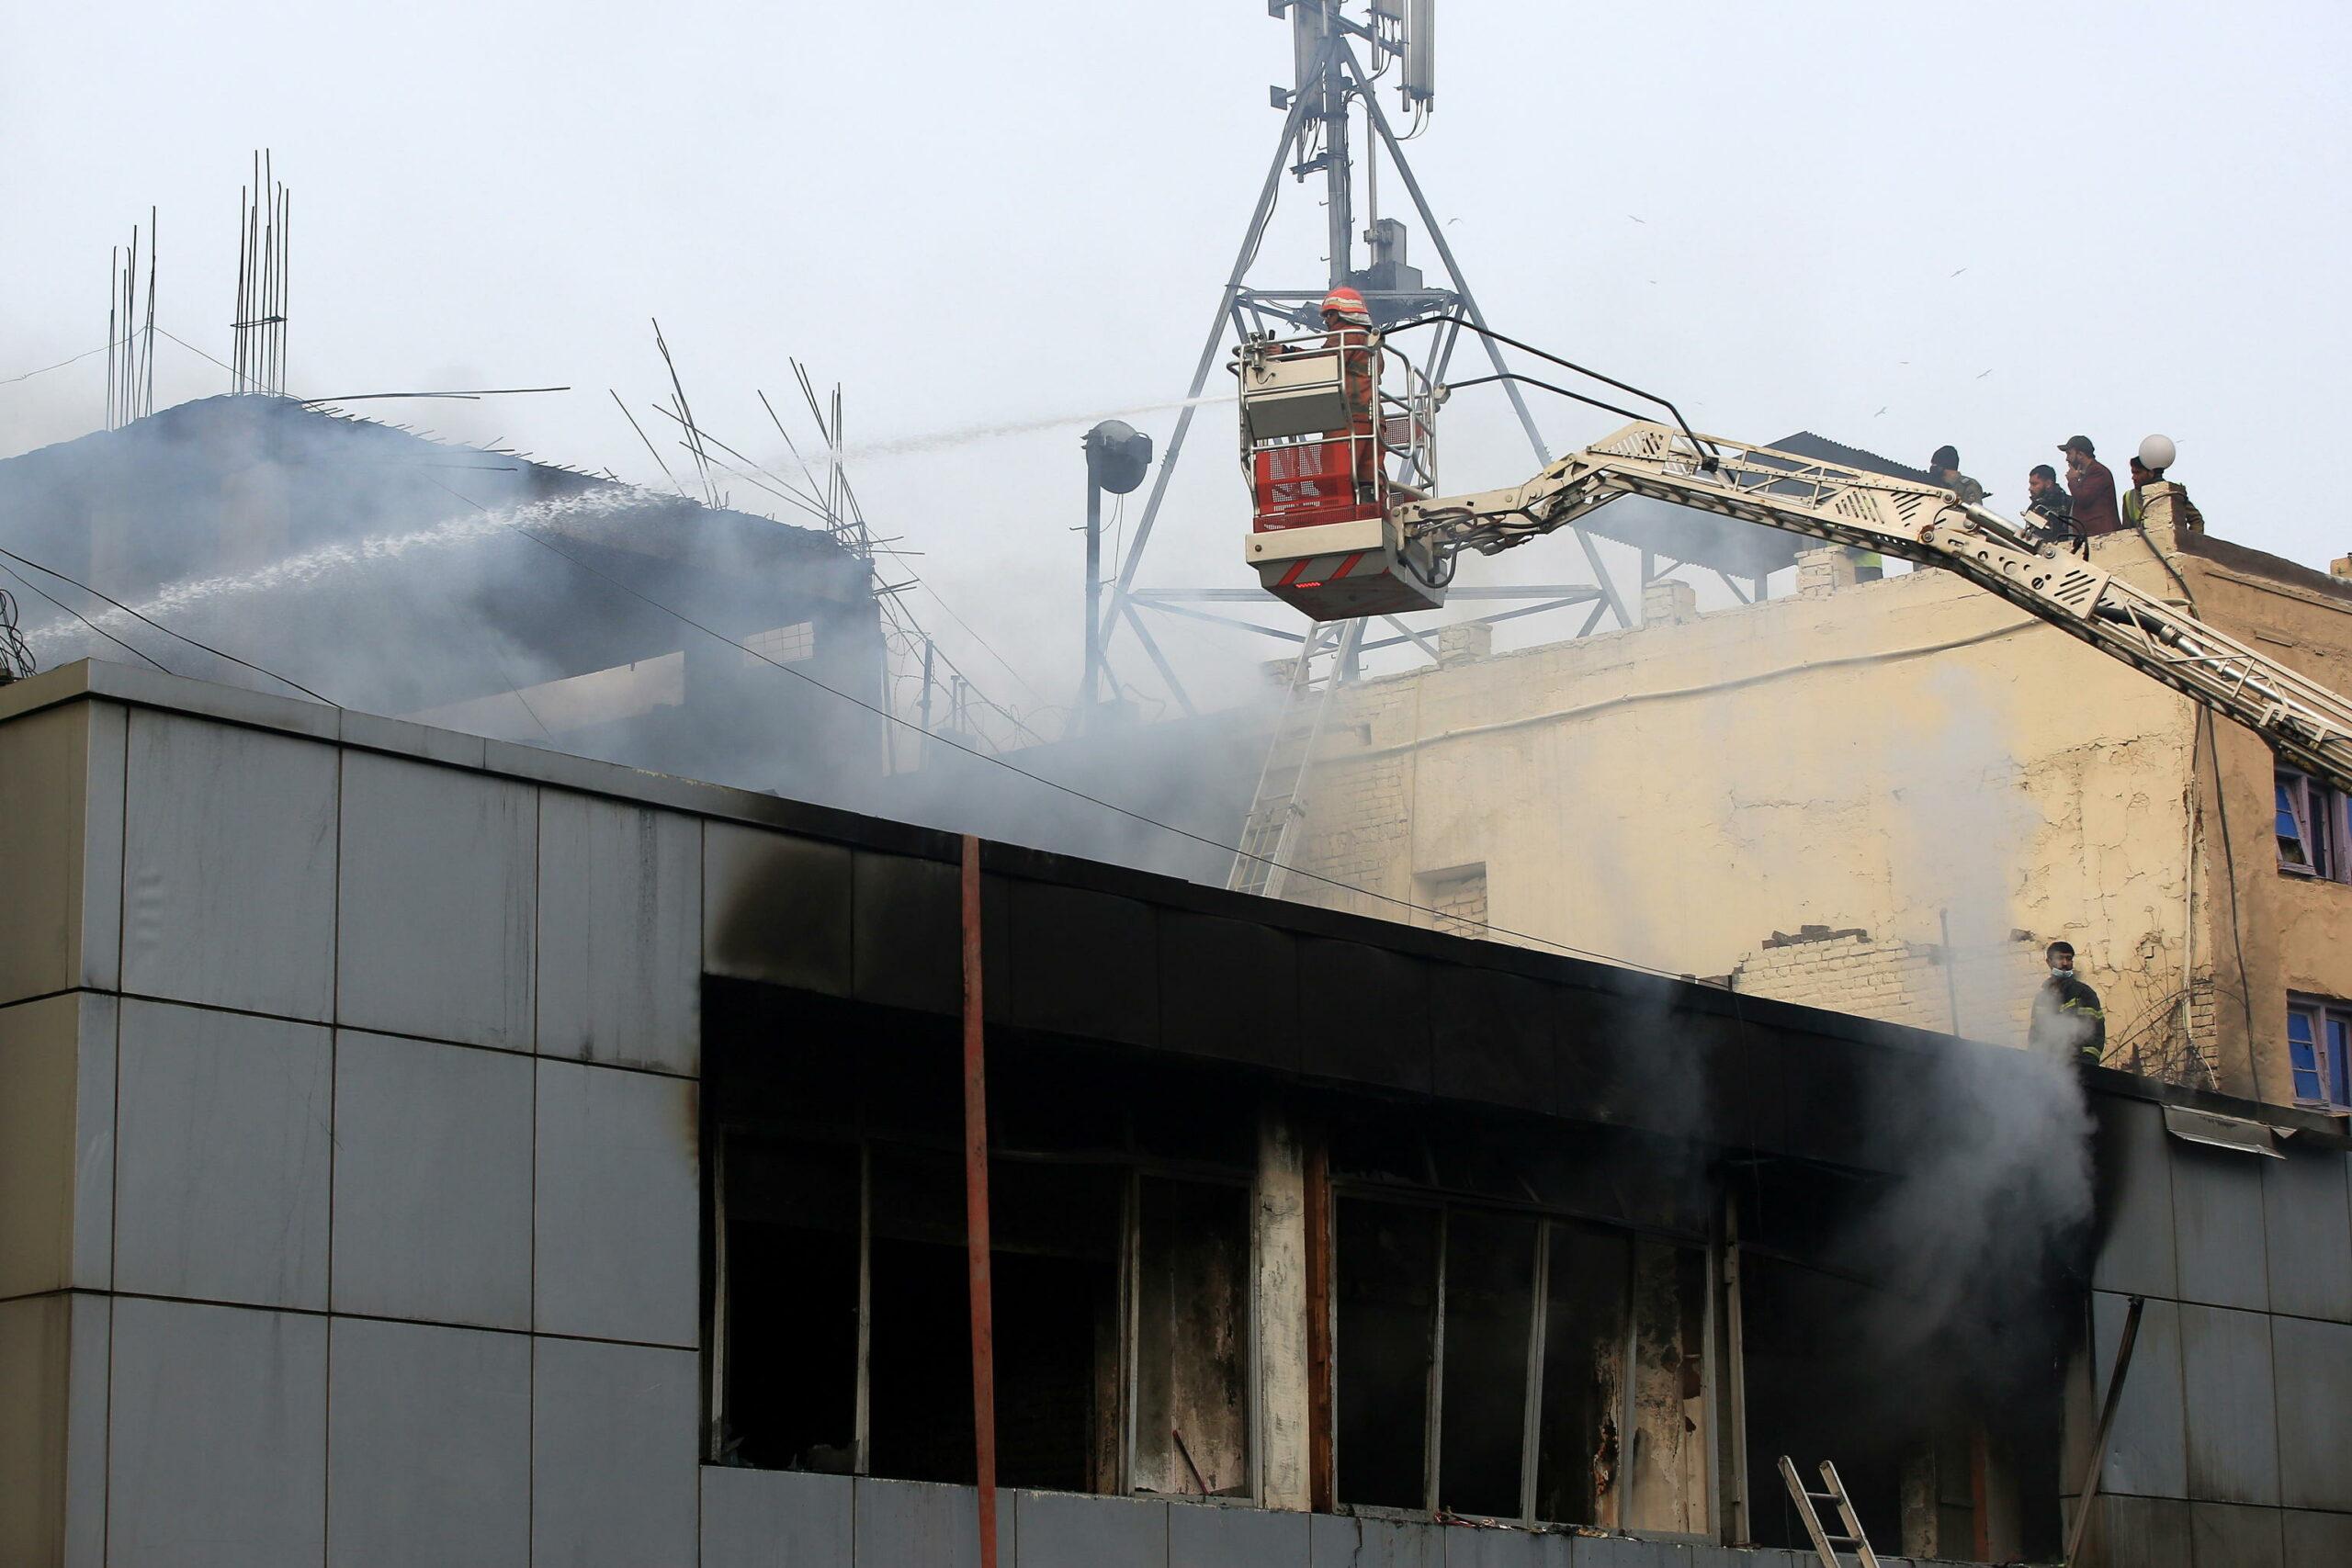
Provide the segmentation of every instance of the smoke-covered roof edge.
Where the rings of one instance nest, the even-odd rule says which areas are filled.
[[[1441,1081],[1365,1076],[1380,1087],[1561,1114],[1590,1112],[1589,1096],[1614,1097],[1615,1113],[1599,1118],[1633,1128],[1664,1132],[1658,1122],[1688,1122],[1683,1134],[1726,1145],[1747,1143],[1726,1130],[1756,1121],[1752,1107],[1734,1102],[1683,1109],[1663,1103],[1679,1094],[1724,1103],[1757,1094],[1785,1106],[1792,1125],[1803,1109],[1817,1124],[1774,1152],[1836,1165],[1870,1129],[1837,1122],[1846,1111],[1859,1111],[1935,1060],[1928,1053],[1969,1052],[1992,1067],[2023,1054],[2002,1046],[1758,997],[1602,961],[1460,937],[1376,919],[1234,892],[1016,844],[983,841],[982,870],[991,876],[1340,945],[1431,962],[1474,984],[1476,976],[1516,976],[1579,995],[1596,1010],[1590,1031],[1634,1038],[1671,1020],[1685,1049],[1705,1059],[1704,1081],[1549,1082],[1450,1095]],[[93,699],[257,728],[780,831],[892,855],[954,863],[962,855],[958,835],[839,809],[99,660],[82,660],[0,688],[0,724],[50,708]],[[2186,1106],[2260,1122],[2299,1140],[2352,1149],[2352,1135],[2320,1113],[2154,1082],[2109,1068],[2082,1069],[2095,1094]],[[1733,1048],[1771,1058],[1726,1066],[1722,1058]],[[1899,1168],[1882,1160],[1854,1159],[1860,1168]],[[1517,995],[1504,979],[1488,1002]]]

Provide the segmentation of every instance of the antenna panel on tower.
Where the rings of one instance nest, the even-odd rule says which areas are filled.
[[[1433,20],[1434,0],[1405,0],[1408,13],[1405,28],[1405,51],[1402,86],[1407,102],[1427,105],[1434,98],[1434,38]]]

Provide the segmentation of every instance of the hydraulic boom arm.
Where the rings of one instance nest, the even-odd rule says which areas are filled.
[[[1517,489],[1395,504],[1391,514],[1403,546],[1442,565],[1464,547],[1490,555],[1544,536],[1623,495],[1641,495],[1951,570],[2256,731],[2290,765],[2352,794],[2352,702],[2081,558],[2044,542],[1983,506],[1963,504],[1948,491],[1762,447],[1691,435],[1664,424],[1638,423],[1561,459]]]

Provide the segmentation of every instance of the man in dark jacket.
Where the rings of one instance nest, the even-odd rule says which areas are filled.
[[[1954,446],[1948,445],[1937,448],[1930,457],[1928,471],[1935,483],[1951,491],[1964,504],[1982,504],[1987,493],[1981,484],[1960,471],[1958,455]]]
[[[2103,1058],[2106,1041],[2104,1013],[2097,991],[2074,976],[2075,951],[2067,942],[2052,942],[2045,951],[2050,975],[2037,992],[2032,1008],[2028,1047],[2058,1059],[2075,1059],[2095,1066]]]
[[[2067,456],[2073,521],[2076,530],[2086,536],[2116,532],[2120,526],[2114,479],[2110,470],[2096,458],[2093,444],[2086,435],[2072,435],[2059,449]]]
[[[2071,499],[2057,480],[2055,470],[2050,464],[2036,465],[2030,472],[2028,481],[2029,502],[2027,518],[2054,536],[2073,536]]]

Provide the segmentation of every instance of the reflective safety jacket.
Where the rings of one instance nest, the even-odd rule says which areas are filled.
[[[2105,1019],[2099,998],[2090,986],[2070,976],[2064,978],[2052,976],[2040,987],[2033,1003],[2028,1046],[2056,1057],[2079,1059],[2096,1065],[2102,1059],[2106,1043]]]

